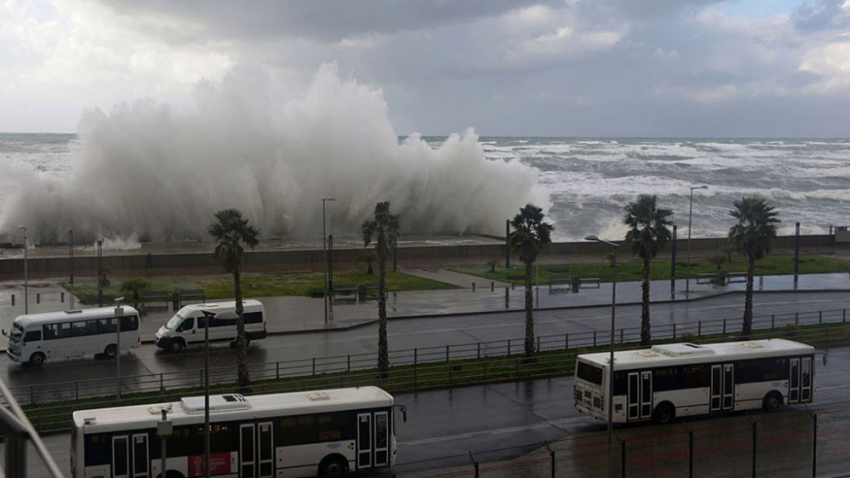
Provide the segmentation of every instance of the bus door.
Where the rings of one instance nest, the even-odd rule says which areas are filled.
[[[810,402],[812,399],[812,382],[813,368],[812,364],[813,360],[810,356],[802,359],[801,384],[801,402]]]
[[[644,372],[636,372],[628,374],[628,397],[627,420],[635,420],[651,418],[652,412],[653,391],[652,386],[652,372],[646,371]]]
[[[149,478],[149,461],[148,438],[147,434],[136,434],[131,436],[130,435],[114,436],[112,440],[112,478]]]
[[[713,365],[711,371],[711,379],[710,390],[711,394],[710,401],[710,411],[716,411],[731,410],[734,405],[734,364],[723,364],[721,365]]]
[[[390,416],[388,411],[378,411],[380,412],[359,413],[357,421],[357,469],[388,466],[390,454]]]
[[[240,478],[270,478],[274,475],[273,427],[271,422],[262,422],[258,424],[241,424],[240,429],[239,462]]]
[[[360,413],[357,417],[357,469],[362,469],[372,467],[372,435],[372,413]]]
[[[801,379],[800,358],[794,358],[790,360],[789,388],[788,401],[790,403],[800,403],[800,389]]]

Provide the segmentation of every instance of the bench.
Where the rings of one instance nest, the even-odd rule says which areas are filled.
[[[183,290],[179,291],[180,296],[181,306],[184,301],[197,300],[201,300],[199,301],[205,302],[205,294],[203,288],[198,290]]]
[[[358,289],[358,294],[361,299],[368,297],[372,297],[377,298],[379,294],[379,283],[367,283],[365,284],[361,284]]]
[[[571,284],[571,276],[567,275],[549,275],[549,289],[552,290],[554,285],[555,287],[565,285],[569,288]]]
[[[356,289],[354,284],[346,283],[340,283],[332,285],[331,295],[343,294],[345,295],[350,294],[354,294]]]
[[[596,288],[600,288],[600,278],[579,278],[579,288],[589,288],[591,287]]]
[[[696,276],[696,280],[697,284],[710,284],[714,283],[717,276],[717,273],[698,273]]]
[[[747,272],[736,272],[734,273],[729,273],[727,276],[727,283],[745,283],[747,280]]]
[[[141,304],[143,308],[154,307],[153,305],[148,306],[148,303],[155,302],[163,302],[163,305],[156,305],[156,307],[163,307],[168,308],[168,305],[171,299],[171,294],[167,291],[147,291],[143,293],[141,299]]]

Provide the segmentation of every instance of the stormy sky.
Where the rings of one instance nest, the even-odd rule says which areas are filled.
[[[850,0],[327,0],[293,1],[257,0],[246,2],[215,0],[10,0],[0,3],[0,132],[75,132],[85,112],[146,99],[191,109],[198,84],[216,84],[236,69],[262,70],[277,97],[303,97],[324,64],[333,63],[341,78],[383,90],[393,127],[398,134],[444,135],[471,127],[484,136],[771,137],[847,137],[850,125]]]

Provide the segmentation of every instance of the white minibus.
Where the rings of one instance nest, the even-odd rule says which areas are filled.
[[[14,320],[9,336],[7,354],[10,359],[17,363],[27,362],[35,366],[40,366],[46,361],[104,354],[109,357],[114,357],[119,352],[118,338],[120,334],[120,350],[123,351],[140,346],[139,326],[140,322],[138,311],[131,306],[123,306],[119,309],[113,307],[73,310],[19,316]],[[122,315],[119,335],[117,315]]]
[[[203,344],[205,338],[204,328],[208,317],[210,315],[209,342],[229,342],[234,345],[237,337],[237,329],[236,324],[237,318],[235,301],[229,302],[185,305],[163,326],[155,333],[155,342],[157,346],[171,352],[179,352],[189,345],[198,344]],[[262,339],[267,336],[264,308],[261,302],[250,299],[243,301],[243,315],[245,323],[246,344],[253,340]]]
[[[210,396],[210,474],[233,477],[279,478],[317,476],[346,476],[350,473],[370,473],[391,471],[396,455],[394,408],[398,407],[405,418],[406,408],[394,404],[393,396],[380,388],[368,387],[245,396],[230,394]],[[71,440],[71,476],[77,478],[104,477],[132,478],[151,477],[196,477],[204,475],[204,396],[184,398],[178,402],[78,411],[73,412]],[[163,410],[171,425],[165,444],[166,473],[162,473],[162,441],[157,431]]]

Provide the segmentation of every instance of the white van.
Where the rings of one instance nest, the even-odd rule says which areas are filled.
[[[237,323],[236,302],[229,302],[198,304],[188,305],[180,309],[155,335],[155,343],[159,347],[172,352],[179,352],[189,345],[198,344],[203,344],[205,337],[204,330],[208,314],[215,314],[210,318],[209,342],[229,342],[235,345],[237,334]],[[258,300],[243,300],[243,315],[245,322],[245,329],[246,345],[252,340],[262,339],[267,337],[265,316],[263,305]]]
[[[109,357],[113,357],[119,352],[140,346],[139,327],[140,323],[138,311],[131,306],[122,306],[120,311],[113,307],[73,310],[19,316],[14,320],[9,336],[7,355],[14,362],[27,362],[38,367],[48,360],[74,358],[104,354]],[[120,334],[120,349],[118,345],[117,315],[121,315]]]

